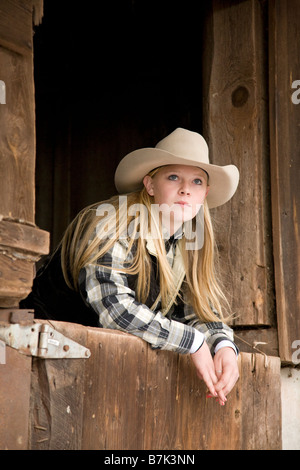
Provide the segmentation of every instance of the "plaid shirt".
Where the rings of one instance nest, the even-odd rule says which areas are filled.
[[[132,253],[127,254],[128,250],[127,240],[123,239],[116,242],[110,250],[98,262],[102,265],[89,264],[82,269],[79,276],[79,282],[80,290],[86,302],[99,316],[99,326],[110,329],[115,329],[135,335],[149,343],[153,349],[160,349],[169,350],[184,354],[194,352],[201,346],[205,338],[213,355],[220,346],[230,345],[237,351],[233,341],[233,330],[221,322],[211,322],[201,323],[199,319],[189,306],[183,302],[172,306],[167,314],[163,314],[159,301],[153,310],[150,308],[153,302],[142,304],[135,299],[134,282],[135,277],[119,271],[124,267],[124,263],[130,262],[133,257]],[[173,268],[175,257],[177,240],[172,237],[166,242],[167,260]],[[159,281],[151,279],[151,289],[159,291]],[[155,261],[155,253],[150,251],[154,263]]]

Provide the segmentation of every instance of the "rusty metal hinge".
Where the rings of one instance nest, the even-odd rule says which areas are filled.
[[[41,323],[23,324],[20,323],[12,324],[0,322],[0,341],[26,355],[47,359],[76,358],[89,358],[91,354],[90,350],[60,333],[48,324]]]

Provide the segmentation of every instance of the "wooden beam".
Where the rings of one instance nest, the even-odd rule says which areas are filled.
[[[0,220],[0,249],[21,250],[19,251],[27,252],[38,255],[43,255],[48,254],[49,244],[49,233],[36,227],[6,220]]]
[[[29,422],[31,369],[32,359],[7,346],[5,353],[5,363],[0,363],[0,400],[1,404],[0,411],[0,450],[28,450],[29,429],[28,422]]]
[[[23,221],[30,224],[34,224],[35,200],[35,129],[33,67],[32,56],[22,56],[11,51],[0,47],[0,61],[1,79],[6,83],[6,104],[0,105],[0,126],[1,130],[0,137],[0,177],[1,181],[0,194],[0,217]]]
[[[29,423],[30,433],[29,448],[33,450],[37,449],[42,450],[76,450],[81,449],[84,420],[83,415],[83,410],[85,394],[85,382],[84,378],[86,361],[76,359],[66,360],[58,359],[48,360],[33,358],[31,389],[31,397]],[[87,330],[77,325],[63,324],[57,326],[58,331],[83,345],[87,343]]]
[[[295,81],[300,80],[300,2],[296,0],[270,0],[269,5],[270,18],[269,23],[269,42],[270,132],[271,174],[273,235],[277,316],[278,320],[279,350],[282,361],[292,363],[293,347],[294,341],[300,339],[300,234],[299,230],[300,210],[300,194],[299,190],[300,174],[300,105],[297,101],[296,90],[293,86]]]
[[[281,433],[281,393],[280,358],[258,354],[246,354],[241,354],[240,371],[240,393],[242,420],[240,443],[241,449],[246,450],[270,450],[280,449],[282,440]]]
[[[34,275],[34,265],[41,255],[46,254],[49,248],[49,238],[47,233],[35,227],[35,105],[33,67],[33,11],[34,7],[36,20],[41,17],[42,9],[42,0],[25,0],[21,2],[16,0],[0,0],[0,79],[4,82],[6,91],[5,102],[0,104],[0,239],[0,307],[17,307],[20,300],[26,297],[30,292]]]
[[[32,0],[26,0],[21,2],[17,0],[0,0],[0,47],[2,46],[21,55],[27,55],[31,56],[33,51],[33,39],[32,26],[33,22],[32,11],[33,7]]]
[[[237,192],[231,201],[212,211],[219,249],[222,277],[233,311],[236,316],[235,325],[270,325],[274,324],[272,298],[271,222],[269,215],[269,180],[268,157],[266,64],[267,60],[265,42],[266,15],[259,0],[248,0],[241,2],[233,2],[229,0],[212,0],[212,10],[206,21],[204,60],[204,113],[205,135],[208,141],[211,161],[219,165],[235,164],[240,169],[240,182]]]

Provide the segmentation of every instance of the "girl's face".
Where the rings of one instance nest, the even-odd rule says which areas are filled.
[[[207,180],[207,174],[200,168],[194,166],[182,165],[166,165],[158,170],[153,177],[148,175],[144,177],[144,184],[149,195],[154,197],[154,203],[158,205],[163,217],[168,217],[171,225],[175,231],[181,224],[195,217],[206,197],[208,193],[209,188]]]

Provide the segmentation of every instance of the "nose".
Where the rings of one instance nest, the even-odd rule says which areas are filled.
[[[190,189],[188,184],[183,182],[179,190],[179,193],[182,195],[190,195]]]

